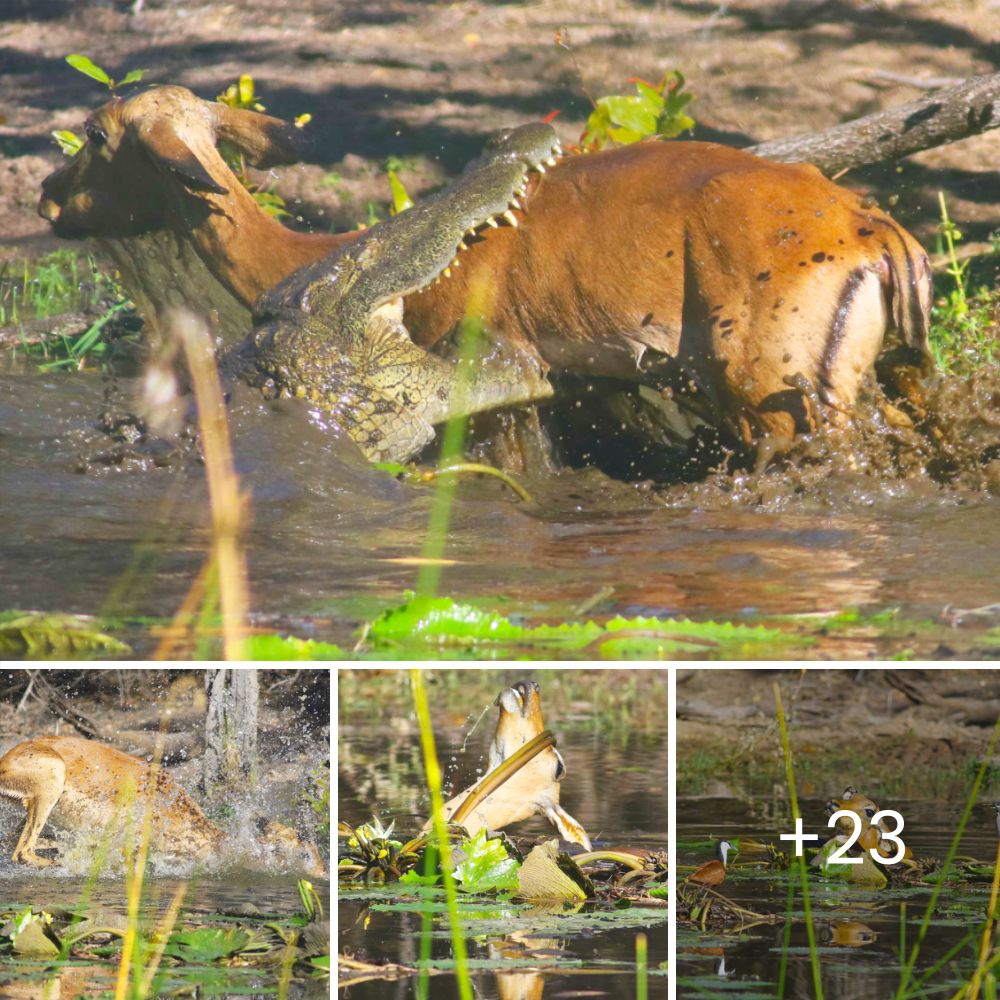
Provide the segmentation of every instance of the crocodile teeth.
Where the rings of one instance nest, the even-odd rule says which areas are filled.
[[[508,210],[503,213],[503,217],[511,226],[516,228],[518,225],[516,218],[511,211]]]
[[[554,156],[550,156],[546,162],[548,166],[553,167],[557,166],[557,162]]]
[[[493,216],[487,217],[486,223],[492,228],[498,228],[498,224]]]
[[[563,155],[563,150],[560,142],[557,141],[554,145],[554,151],[556,155],[561,156]]]
[[[522,207],[520,203],[516,197],[512,197],[509,204],[512,208],[521,209]]]
[[[450,267],[446,267],[443,271],[443,275],[446,279],[451,277],[451,272]]]
[[[476,234],[476,229],[473,225],[473,227],[471,227],[466,231],[466,235],[471,236],[475,236]]]
[[[537,169],[539,173],[544,174],[546,173],[544,166],[540,161],[536,166],[536,170]]]
[[[457,256],[456,256],[454,260],[452,262],[450,266],[450,267],[457,268],[460,266],[460,262]]]
[[[463,241],[465,240],[460,240],[458,244],[458,249],[461,250],[467,250],[468,248],[467,244]]]

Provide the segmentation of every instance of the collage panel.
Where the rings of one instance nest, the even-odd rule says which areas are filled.
[[[15,669],[0,668],[0,997],[21,1000],[210,996],[219,998],[269,996],[317,1000],[329,996],[330,930],[330,671],[310,669],[113,669],[88,667]]]
[[[502,669],[338,670],[338,947],[340,996],[348,1000],[475,997],[485,1000],[547,1000],[570,997],[663,1000],[668,998],[668,673],[664,670],[507,668]],[[451,865],[441,866],[437,846],[446,834]],[[440,812],[435,825],[436,767],[441,766]],[[448,866],[454,877],[453,893],[443,873]]]
[[[996,995],[1000,957],[996,932],[997,883],[1000,878],[1000,671],[993,669],[928,668],[678,669],[676,738],[677,990],[678,998],[826,998],[830,1000],[878,1000],[938,995],[969,998]]]

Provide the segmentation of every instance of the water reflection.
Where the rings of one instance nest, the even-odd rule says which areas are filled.
[[[711,934],[711,947],[702,947],[705,937],[687,925],[679,933],[678,963],[679,997],[729,996],[738,981],[770,992],[779,979],[782,951],[789,956],[784,996],[813,996],[807,931],[802,919],[803,902],[797,889],[790,905],[796,918],[787,925],[789,873],[736,865],[718,891],[740,907],[778,919],[776,923],[745,926],[741,933]],[[894,994],[900,981],[899,954],[903,922],[908,949],[913,945],[932,887],[878,890],[811,877],[810,895],[821,954],[823,995],[836,1000],[877,1000]],[[707,839],[751,837],[783,847],[777,835],[791,827],[786,798],[756,795],[741,797],[686,797],[678,801],[679,864],[690,867],[703,860]],[[962,944],[986,910],[989,886],[985,881],[945,890],[917,962],[916,975],[927,973],[954,948]],[[917,858],[944,858],[962,813],[963,803],[902,799],[890,803],[906,817],[906,842]],[[991,803],[977,803],[959,848],[959,855],[983,859],[991,865],[998,845]],[[942,970],[932,973],[932,981],[953,993],[957,977],[970,973],[972,950],[966,947]],[[819,832],[825,799],[808,797],[800,802],[806,829]],[[797,886],[797,875],[792,873],[790,883]]]
[[[608,588],[600,613],[682,613],[730,619],[750,610],[763,613],[825,612],[851,605],[895,606],[910,617],[938,616],[945,602],[970,609],[995,601],[995,581],[1000,575],[1000,498],[944,495],[909,483],[889,486],[832,480],[820,495],[784,502],[781,510],[700,506],[697,498],[635,488],[587,471],[568,471],[532,485],[541,503],[536,511],[515,503],[495,482],[462,482],[452,518],[444,589],[467,597],[505,595],[517,609],[572,608]],[[0,466],[0,560],[4,567],[0,606],[160,616],[172,616],[202,561],[206,542],[203,474],[198,462],[141,470],[114,463],[114,447],[94,429],[103,405],[103,385],[97,377],[31,373],[8,375],[0,408],[4,459]],[[296,616],[316,607],[334,610],[314,626],[314,636],[348,644],[361,614],[338,610],[334,602],[363,596],[396,602],[415,579],[413,567],[392,561],[420,556],[430,510],[430,492],[401,484],[367,466],[344,441],[321,433],[293,409],[265,415],[248,402],[232,409],[236,464],[254,499],[249,558],[256,606],[263,614]],[[873,647],[863,644],[841,652],[862,655]],[[101,452],[112,464],[92,461]]]

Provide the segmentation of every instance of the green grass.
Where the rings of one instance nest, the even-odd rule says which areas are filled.
[[[8,261],[0,267],[0,326],[16,325],[28,319],[42,319],[70,312],[97,310],[108,298],[120,298],[120,290],[115,282],[100,269],[93,256],[68,248],[62,248],[34,260]]]
[[[109,359],[112,346],[107,336],[109,322],[129,307],[128,299],[115,280],[101,269],[93,256],[70,248],[63,248],[33,260],[6,261],[0,268],[0,327],[8,326],[23,329],[25,322],[58,317],[68,313],[82,313],[98,316],[79,336],[65,336],[40,344],[25,343],[21,348],[28,357],[40,361],[45,368],[78,367]]]
[[[750,789],[764,791],[783,778],[783,763],[770,738],[758,744],[732,745],[719,748],[700,747],[679,753],[677,764],[678,793],[683,796],[703,794],[710,782],[720,780],[741,783]],[[878,792],[889,797],[925,797],[947,799],[962,793],[979,769],[980,761],[969,760],[960,765],[916,768],[904,760],[880,765],[878,776]],[[865,774],[869,769],[871,748],[866,746],[855,750],[848,746],[841,747],[835,757],[822,753],[816,753],[797,745],[795,767],[799,785],[820,789],[839,788],[845,774]],[[996,769],[986,765],[984,783],[987,795],[1000,796],[1000,776]]]
[[[935,278],[935,300],[931,316],[930,345],[937,365],[944,372],[957,375],[969,374],[984,366],[1000,364],[1000,286],[975,283],[975,267],[982,262],[995,264],[1000,246],[1000,233],[994,234],[992,252],[979,260],[971,259],[960,260],[956,251],[962,235],[950,218],[943,192],[939,192],[941,219],[936,251],[949,259],[946,271]]]

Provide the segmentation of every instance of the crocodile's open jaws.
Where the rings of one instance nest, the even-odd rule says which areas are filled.
[[[450,274],[469,235],[486,226],[516,225],[529,173],[554,163],[561,151],[552,128],[539,122],[498,132],[455,183],[412,208],[371,228],[357,241],[296,272],[261,298],[256,307],[254,332],[224,360],[224,368],[260,388],[268,398],[283,395],[305,398],[352,436],[370,460],[407,461],[433,438],[433,424],[482,410],[540,400],[552,395],[551,386],[532,360],[500,357],[496,352],[465,365],[453,364],[414,345],[402,324],[400,298]]]

